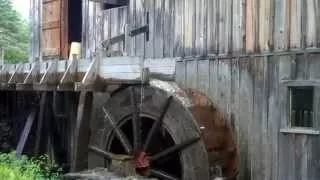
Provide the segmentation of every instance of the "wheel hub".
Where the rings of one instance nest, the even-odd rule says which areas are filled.
[[[138,154],[135,159],[135,165],[137,172],[145,176],[147,176],[149,172],[150,166],[150,158],[145,152],[142,152],[138,153]]]

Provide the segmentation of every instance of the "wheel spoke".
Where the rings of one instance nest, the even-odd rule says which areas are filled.
[[[151,169],[149,173],[150,176],[152,176],[163,179],[174,180],[179,180],[179,178],[175,177],[174,176],[162,171],[154,169]]]
[[[142,150],[143,152],[147,151],[148,147],[149,146],[152,139],[154,135],[157,130],[158,129],[160,128],[163,120],[163,118],[165,115],[168,109],[168,108],[170,105],[173,98],[171,95],[167,100],[165,105],[158,120],[154,122],[152,127],[150,131],[149,132]]]
[[[108,159],[113,159],[114,155],[113,153],[105,151],[97,147],[90,145],[89,148],[89,150],[99,155],[101,155]]]
[[[200,137],[197,137],[176,145],[172,147],[168,148],[157,154],[153,155],[150,159],[151,161],[155,161],[171,154],[175,152],[180,151],[186,148],[200,140]]]
[[[134,88],[132,87],[130,87],[130,99],[132,111],[133,111],[132,115],[132,119],[133,137],[133,149],[134,153],[137,153],[141,146],[141,123],[139,117],[139,112],[137,104],[137,100],[135,95]]]
[[[119,139],[127,154],[132,154],[132,148],[131,144],[130,144],[128,139],[124,133],[115,123],[109,113],[109,111],[108,113],[104,107],[103,106],[103,110],[105,114],[105,118],[107,118],[111,125],[113,129],[114,130],[117,137]]]

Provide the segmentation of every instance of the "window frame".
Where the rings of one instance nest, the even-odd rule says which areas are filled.
[[[320,94],[320,81],[314,80],[282,80],[281,82],[280,91],[279,96],[280,94],[281,118],[281,123],[280,132],[285,133],[303,134],[314,135],[320,135],[319,125],[320,109],[319,110],[320,104],[319,105],[320,101],[319,102]],[[291,102],[292,98],[291,93],[291,88],[295,88],[293,87],[313,87],[313,108],[312,127],[300,127],[292,126],[291,117]]]

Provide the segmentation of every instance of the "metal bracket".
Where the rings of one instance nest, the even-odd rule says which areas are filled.
[[[142,26],[143,27],[136,28],[130,31],[129,34],[130,37],[133,37],[143,33],[145,33],[146,37],[146,41],[149,41],[149,12],[147,12],[146,17],[146,25]]]
[[[125,34],[121,34],[121,35],[116,36],[106,40],[102,42],[102,46],[106,49],[109,49],[110,46],[117,43],[124,41],[125,41]]]

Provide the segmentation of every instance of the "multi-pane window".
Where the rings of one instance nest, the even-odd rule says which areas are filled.
[[[298,127],[311,128],[313,127],[314,111],[314,104],[313,100],[314,96],[314,88],[311,86],[308,86],[304,87],[289,87],[290,95],[290,123],[291,127]]]

